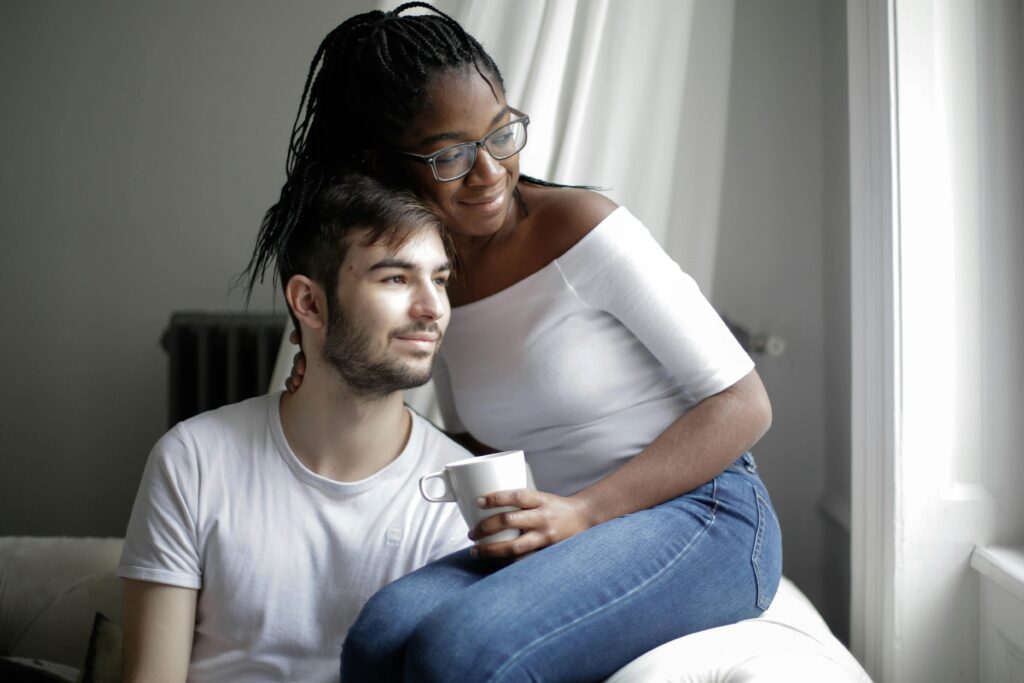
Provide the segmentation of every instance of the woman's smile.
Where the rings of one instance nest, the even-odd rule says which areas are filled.
[[[457,203],[469,211],[489,216],[499,212],[504,208],[506,201],[507,193],[503,190],[496,193],[476,198],[464,199],[457,200]]]

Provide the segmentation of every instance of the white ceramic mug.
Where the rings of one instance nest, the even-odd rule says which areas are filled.
[[[423,476],[419,482],[420,494],[427,500],[433,502],[456,502],[464,519],[470,528],[474,528],[480,521],[496,514],[519,509],[513,506],[483,509],[476,504],[477,498],[496,491],[528,487],[528,475],[523,451],[509,451],[455,461],[446,465],[444,470]],[[520,529],[507,529],[477,540],[478,544],[512,540],[520,535]],[[441,482],[444,491],[438,496],[430,495],[427,490],[430,480]]]

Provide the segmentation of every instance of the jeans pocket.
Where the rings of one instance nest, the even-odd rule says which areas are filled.
[[[769,607],[777,591],[781,576],[781,538],[777,520],[770,503],[756,487],[750,487],[754,496],[757,513],[757,526],[751,560],[755,576],[757,599],[757,607],[763,611]]]

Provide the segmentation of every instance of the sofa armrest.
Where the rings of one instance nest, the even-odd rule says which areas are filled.
[[[96,611],[119,623],[121,619],[121,580],[115,575],[124,539],[116,538],[13,537],[0,537],[0,656],[36,658],[79,668],[85,657]]]

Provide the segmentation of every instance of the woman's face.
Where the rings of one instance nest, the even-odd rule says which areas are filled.
[[[488,236],[515,224],[516,212],[513,194],[519,175],[518,155],[497,162],[482,147],[478,147],[475,164],[466,176],[449,182],[437,182],[430,167],[414,160],[398,160],[403,164],[417,194],[436,205],[447,226],[453,233],[469,236]],[[486,81],[473,69],[457,69],[439,76],[432,87],[428,106],[397,141],[399,150],[425,155],[455,144],[480,140],[513,118],[502,92],[496,87],[497,99]]]

